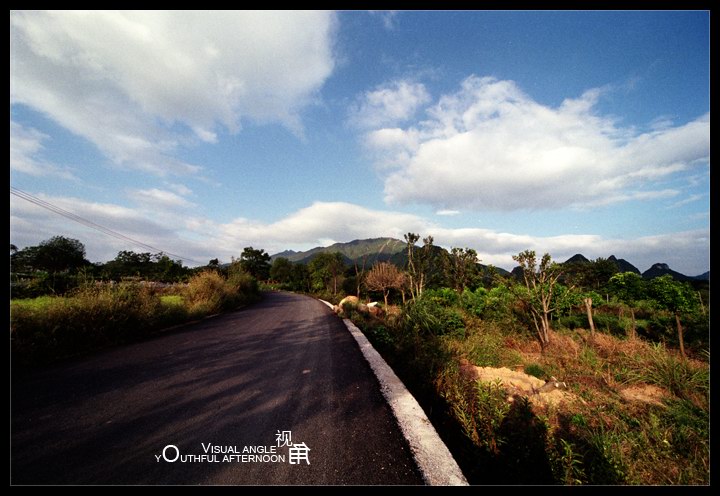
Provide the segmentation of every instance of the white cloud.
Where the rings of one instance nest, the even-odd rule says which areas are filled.
[[[52,176],[67,179],[77,179],[70,169],[59,167],[39,157],[43,149],[43,141],[49,139],[49,136],[34,129],[25,127],[10,120],[10,170],[38,177],[45,176]]]
[[[168,209],[187,208],[197,206],[181,196],[170,191],[153,188],[142,190],[131,190],[127,195],[134,201],[145,208],[152,209]]]
[[[640,134],[630,128],[619,127],[612,119],[599,116],[592,112],[604,89],[592,89],[576,99],[567,99],[557,109],[541,105],[520,90],[514,82],[472,76],[463,81],[459,92],[442,96],[437,103],[426,110],[430,118],[407,128],[389,126],[367,132],[364,142],[376,159],[384,177],[386,202],[402,204],[413,203],[431,204],[439,209],[517,210],[579,207],[646,198],[667,197],[677,192],[656,189],[659,181],[709,160],[709,113],[682,126],[663,128]]]
[[[666,208],[672,209],[688,204],[693,203],[705,197],[705,194],[693,194],[683,199],[678,201],[671,205]]]
[[[10,236],[13,243],[20,248],[37,245],[42,241],[58,235],[77,239],[85,245],[88,259],[94,262],[103,262],[114,259],[120,250],[132,250],[138,252],[152,251],[147,248],[102,233],[97,230],[53,213],[25,200],[10,196]],[[33,194],[37,198],[78,216],[88,221],[154,247],[161,251],[184,254],[189,252],[187,243],[182,241],[172,229],[152,217],[135,210],[112,204],[89,202],[75,197],[54,197],[39,193]]]
[[[353,125],[363,128],[370,128],[402,123],[413,117],[419,107],[430,101],[430,96],[423,84],[402,80],[397,80],[381,86],[372,91],[365,92],[350,110],[349,122]]]
[[[461,212],[459,210],[455,210],[443,209],[445,210],[440,210],[436,211],[436,215],[443,216],[452,216],[459,215]]]
[[[184,196],[187,196],[192,194],[192,190],[186,186],[182,184],[178,183],[168,183],[167,186],[171,189],[175,191],[177,193]]]
[[[298,113],[315,99],[318,91],[334,67],[332,48],[336,15],[327,12],[271,11],[13,11],[10,16],[11,38],[10,77],[11,103],[23,103],[49,116],[72,132],[89,140],[117,164],[157,174],[197,174],[201,168],[172,157],[177,148],[196,139],[212,143],[218,140],[218,130],[238,131],[245,120],[261,123],[280,123],[300,134],[303,130]]]
[[[38,195],[44,200],[166,252],[178,254],[204,263],[214,257],[228,262],[232,256],[238,257],[247,246],[264,249],[271,254],[287,249],[304,250],[334,242],[387,236],[402,240],[404,234],[411,232],[433,236],[436,245],[446,247],[468,247],[476,250],[482,263],[509,269],[515,266],[511,256],[528,248],[540,253],[549,252],[555,261],[563,261],[579,252],[591,259],[613,255],[626,259],[643,271],[656,262],[666,262],[673,269],[688,275],[697,275],[709,269],[709,229],[624,239],[611,239],[593,234],[550,236],[546,237],[476,228],[448,228],[419,216],[395,211],[374,210],[348,203],[334,202],[316,202],[274,222],[268,222],[239,218],[227,223],[219,223],[203,217],[179,216],[172,222],[165,222],[152,212],[144,212],[113,205],[87,202],[79,199]],[[55,235],[64,235],[76,238],[86,245],[89,260],[102,262],[113,259],[120,250],[148,251],[104,235],[58,216],[50,217],[46,211],[11,195],[11,242],[21,248],[36,244]]]

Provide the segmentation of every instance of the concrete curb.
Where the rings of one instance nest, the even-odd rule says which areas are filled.
[[[363,354],[379,381],[382,393],[388,402],[409,445],[418,466],[427,484],[435,486],[464,486],[469,485],[457,463],[416,400],[389,366],[363,334],[349,319],[343,319],[346,326],[357,342]],[[323,300],[320,300],[332,309],[333,305]]]

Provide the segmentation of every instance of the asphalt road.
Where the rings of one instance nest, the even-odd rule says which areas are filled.
[[[77,361],[11,379],[11,484],[211,485],[230,484],[259,485],[410,485],[423,483],[409,449],[369,367],[344,324],[316,299],[288,293],[268,293],[263,301],[237,312],[214,317],[142,342],[109,350]],[[265,450],[265,458],[224,458],[225,454],[204,450],[211,443],[221,451]],[[294,445],[295,463],[290,463],[290,447],[277,442],[277,431],[291,431],[290,445],[303,443],[310,451]]]

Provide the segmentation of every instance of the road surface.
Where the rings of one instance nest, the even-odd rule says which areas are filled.
[[[266,485],[411,485],[423,483],[407,444],[379,390],[378,383],[344,324],[323,303],[306,296],[284,293],[268,293],[263,301],[237,312],[217,316],[152,338],[11,380],[11,484],[142,484],[146,485],[223,484]]]

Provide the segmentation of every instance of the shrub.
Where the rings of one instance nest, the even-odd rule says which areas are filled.
[[[449,333],[464,333],[464,322],[460,314],[456,310],[442,306],[437,299],[431,295],[427,297],[423,293],[422,297],[408,303],[404,309],[404,314],[406,325],[411,329],[417,332],[430,334],[438,336]]]
[[[372,326],[365,329],[365,332],[372,343],[376,346],[387,349],[390,349],[395,343],[392,335],[385,326],[381,325],[376,326]]]
[[[459,295],[455,290],[448,288],[440,288],[438,289],[427,289],[423,291],[422,298],[426,301],[432,301],[444,307],[451,307],[457,305],[459,299]]]
[[[486,304],[486,298],[488,294],[487,290],[479,286],[474,292],[466,288],[460,296],[460,303],[467,312],[477,317],[482,317]]]
[[[229,272],[227,281],[215,271],[204,271],[191,278],[185,290],[185,296],[189,304],[189,311],[191,315],[201,316],[226,310],[234,309],[241,305],[254,300],[258,294],[258,285],[256,279],[238,267],[234,270]]]
[[[524,367],[524,372],[529,375],[545,380],[548,376],[545,370],[538,364],[529,364]]]
[[[229,269],[227,282],[234,290],[237,294],[237,298],[234,302],[234,304],[245,304],[256,300],[259,294],[259,287],[257,279],[250,274],[237,264],[232,264]]]
[[[594,323],[597,330],[603,332],[617,336],[626,336],[626,323],[624,318],[621,318],[614,315],[598,313],[593,316]]]
[[[586,315],[575,314],[575,315],[564,316],[557,319],[557,326],[572,330],[577,329],[584,329],[589,327],[588,319]]]
[[[205,271],[196,275],[191,278],[185,291],[185,296],[189,304],[190,313],[199,315],[218,312],[222,310],[223,306],[227,305],[227,299],[230,298],[230,289],[223,277],[214,271]]]

